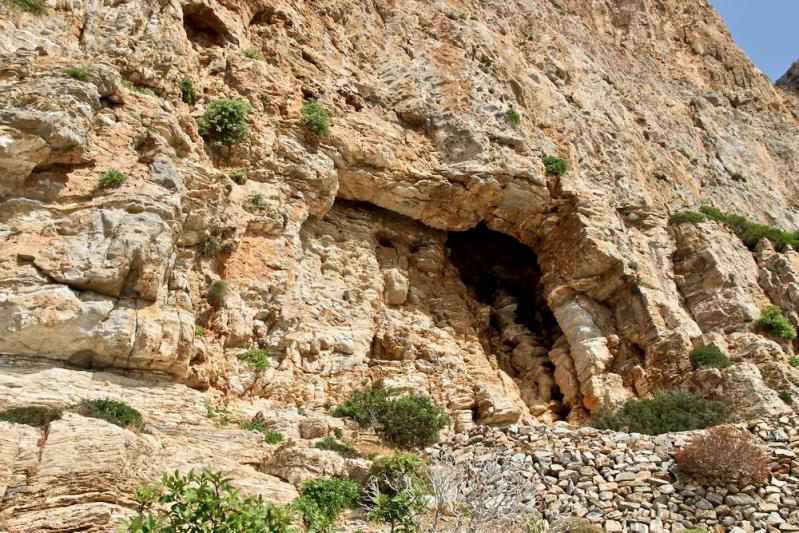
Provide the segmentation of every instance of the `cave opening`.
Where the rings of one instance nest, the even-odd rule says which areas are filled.
[[[549,352],[562,333],[554,316],[545,301],[541,280],[543,276],[534,250],[511,237],[490,229],[482,223],[467,231],[449,233],[446,242],[451,263],[456,267],[462,280],[476,300],[490,308],[489,319],[481,334],[481,340],[487,352],[495,356],[498,366],[518,384],[523,399],[535,416],[548,411],[558,418],[564,413],[563,395],[554,381],[555,366],[549,357]]]
[[[210,7],[202,5],[191,4],[183,6],[183,26],[188,39],[192,42],[204,48],[215,46],[221,48],[224,44],[227,36],[227,32],[223,23]]]

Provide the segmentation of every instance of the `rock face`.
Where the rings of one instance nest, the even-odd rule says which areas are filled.
[[[476,426],[565,419],[578,425],[592,413],[663,387],[687,386],[733,402],[742,417],[786,414],[792,408],[775,399],[779,393],[799,394],[799,371],[788,364],[798,344],[754,331],[753,321],[764,307],[777,304],[794,325],[799,324],[799,254],[789,246],[779,250],[764,240],[750,251],[736,234],[717,222],[675,223],[672,213],[706,204],[793,232],[799,227],[799,101],[789,72],[776,89],[738,49],[708,0],[457,2],[209,0],[90,4],[47,1],[44,15],[33,15],[0,3],[0,356],[0,409],[34,403],[52,405],[129,390],[144,414],[170,406],[163,431],[133,436],[73,414],[54,424],[44,444],[31,428],[3,424],[0,528],[17,531],[53,528],[104,531],[130,508],[133,485],[175,467],[211,463],[217,453],[246,486],[271,486],[285,501],[307,476],[345,471],[349,466],[305,445],[287,444],[276,460],[266,448],[245,458],[229,431],[181,426],[204,400],[222,395],[251,414],[294,413],[284,429],[307,441],[334,427],[325,413],[354,390],[379,380],[400,389],[424,392],[451,411],[454,433]],[[250,136],[227,150],[203,141],[196,122],[215,98],[240,98],[250,103]],[[103,435],[81,487],[59,487],[59,470],[78,466],[55,461],[91,431]],[[714,343],[735,363],[723,372],[693,371],[687,354],[696,346]],[[332,136],[321,139],[302,126],[301,106],[313,97],[331,114]],[[250,348],[268,349],[270,368],[258,373],[239,357]],[[563,176],[546,172],[542,156],[562,157],[570,167]],[[112,169],[128,176],[119,188],[100,188],[99,177]],[[197,431],[211,432],[193,455],[179,444]],[[136,473],[123,483],[108,478],[113,463]],[[181,98],[181,81],[191,79],[199,98]],[[300,425],[299,409],[323,420]],[[238,184],[227,175],[243,170],[250,179]],[[156,382],[152,403],[140,391]],[[69,67],[85,67],[85,75],[70,76]]]

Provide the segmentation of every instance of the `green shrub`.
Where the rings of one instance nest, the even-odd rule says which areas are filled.
[[[82,416],[100,419],[124,428],[131,428],[141,431],[145,431],[145,425],[141,415],[137,410],[122,402],[109,399],[83,399],[73,409]]]
[[[717,401],[708,400],[699,395],[683,390],[673,390],[671,391],[657,391],[651,399],[629,399],[620,409],[611,412],[601,411],[593,417],[592,424],[595,428],[655,435],[664,433],[702,429],[723,423],[729,417],[730,411],[726,405]]]
[[[184,77],[180,83],[181,98],[183,102],[192,105],[197,101],[198,94],[194,87],[192,80]]]
[[[229,174],[230,179],[236,183],[240,185],[245,184],[248,180],[248,173],[241,171],[234,171]]]
[[[530,513],[521,516],[517,524],[521,533],[547,533],[549,529],[548,525],[541,515],[536,512]]]
[[[730,361],[721,351],[717,346],[713,345],[695,347],[690,353],[690,360],[694,369],[705,368],[715,368],[722,369],[730,366]]]
[[[568,168],[567,162],[563,159],[558,157],[550,156],[545,156],[542,160],[544,164],[546,173],[552,175],[561,176],[567,172]]]
[[[384,388],[381,382],[377,382],[371,389],[354,392],[347,401],[333,409],[333,416],[352,418],[365,427],[373,427],[385,438],[391,442],[406,447],[425,446],[437,441],[439,431],[449,424],[449,419],[444,409],[440,408],[425,394],[416,394],[394,398],[390,398],[390,391]]]
[[[429,445],[436,441],[440,430],[448,426],[450,421],[444,409],[437,406],[430,397],[423,394],[414,394],[390,400],[386,407],[381,432],[390,441],[403,447],[421,447]]]
[[[0,421],[10,422],[42,428],[46,427],[50,422],[60,419],[62,415],[62,409],[57,408],[34,406],[20,407],[12,408],[0,411]]]
[[[244,140],[249,136],[250,128],[247,116],[251,108],[246,101],[238,99],[215,99],[210,104],[203,116],[198,121],[198,127],[201,135],[213,145],[227,147]]]
[[[391,532],[403,532],[414,533],[419,531],[419,518],[429,511],[428,496],[423,487],[414,483],[407,483],[407,479],[391,493],[381,492],[372,487],[367,491],[365,502],[370,520],[388,525]]]
[[[242,498],[230,482],[219,473],[204,469],[199,475],[191,471],[184,475],[177,472],[165,475],[158,486],[143,486],[137,493],[138,515],[132,519],[123,521],[123,526],[132,533],[208,532],[241,533],[263,532],[268,533],[293,533],[291,510],[263,501],[261,496]]]
[[[354,506],[360,494],[360,486],[352,481],[344,479],[317,479],[303,483],[300,489],[300,496],[294,503],[295,508],[301,515],[308,530],[315,532],[327,532],[331,531],[337,517],[345,510]]]
[[[260,208],[266,206],[266,201],[264,195],[256,192],[251,195],[249,199],[251,204],[256,207]]]
[[[235,240],[230,239],[224,240],[217,235],[208,236],[203,242],[201,249],[204,256],[213,256],[219,254],[231,254],[236,248],[237,244]]]
[[[375,483],[381,492],[392,494],[394,486],[404,477],[415,483],[424,485],[428,479],[429,471],[422,459],[415,454],[403,452],[397,452],[391,456],[378,458],[374,461],[369,473],[368,484]]]
[[[347,458],[357,458],[361,456],[351,444],[339,441],[338,439],[328,436],[317,442],[315,446],[317,449],[333,451],[342,457]]]
[[[707,205],[702,205],[700,210],[704,215],[729,227],[750,249],[754,249],[758,242],[763,238],[770,240],[777,250],[782,250],[789,245],[795,248],[799,247],[799,231],[790,232],[762,224],[752,222],[740,215],[724,212],[714,207]]]
[[[691,223],[697,224],[705,221],[706,217],[701,213],[688,210],[673,213],[669,220],[672,224]]]
[[[505,113],[505,117],[512,123],[516,125],[520,124],[522,118],[520,114],[517,110],[510,106]]]
[[[788,405],[792,405],[793,403],[793,399],[791,393],[787,391],[779,391],[778,396],[782,401]]]
[[[263,60],[263,56],[259,51],[252,49],[246,49],[242,51],[242,55],[250,59],[259,60]]]
[[[46,11],[44,0],[11,0],[10,4],[15,9],[36,15],[43,15]]]
[[[594,524],[583,518],[572,517],[570,518],[563,519],[555,523],[551,530],[560,533],[603,533],[604,531],[601,526]]]
[[[76,80],[84,82],[88,82],[90,77],[91,71],[90,67],[73,67],[68,68],[66,72],[68,76]]]
[[[788,362],[789,365],[796,368],[799,368],[799,357],[791,357]]]
[[[308,100],[303,106],[301,111],[302,119],[302,124],[308,129],[320,137],[328,137],[331,135],[329,115],[323,105],[315,100]]]
[[[99,186],[101,189],[114,188],[118,188],[128,179],[126,175],[117,170],[109,170],[100,176],[99,181]]]
[[[264,438],[264,442],[268,444],[277,444],[283,441],[283,435],[278,431],[269,428],[262,422],[258,420],[253,420],[239,424],[242,429],[260,432]]]
[[[223,280],[215,280],[210,286],[205,297],[211,306],[215,307],[220,307],[229,290],[229,285]]]
[[[194,326],[194,331],[195,337],[198,337],[203,335],[204,333],[204,329],[202,325],[196,324]]]
[[[787,340],[793,340],[796,336],[796,329],[778,307],[774,306],[770,306],[761,311],[760,317],[754,321],[754,326],[756,330],[763,332],[770,333]]]
[[[253,366],[258,373],[270,368],[269,354],[267,350],[258,348],[251,348],[239,356],[239,359]]]
[[[227,426],[230,421],[230,416],[231,414],[226,404],[222,404],[217,406],[209,402],[203,402],[206,410],[206,416],[210,419],[217,421],[222,426]]]

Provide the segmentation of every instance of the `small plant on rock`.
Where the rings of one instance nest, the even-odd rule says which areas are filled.
[[[184,475],[177,471],[173,474],[166,474],[157,485],[148,485],[140,488],[136,495],[138,514],[130,520],[124,520],[122,524],[129,533],[210,532],[243,533],[259,532],[268,533],[293,533],[291,510],[263,501],[261,495],[243,498],[227,479],[219,473],[204,469],[197,475],[193,470]]]
[[[789,365],[795,368],[799,368],[799,357],[791,357],[788,362]]]
[[[602,527],[596,524],[593,524],[586,519],[582,518],[571,517],[556,522],[550,529],[550,533],[604,533]]]
[[[251,348],[239,356],[239,359],[253,366],[256,372],[261,372],[269,368],[270,368],[269,355],[267,350],[259,348]]]
[[[207,292],[206,297],[208,303],[214,307],[218,307],[222,305],[224,299],[230,290],[228,284],[223,280],[215,280],[210,286]]]
[[[784,403],[788,405],[793,405],[794,401],[790,392],[786,391],[779,391],[778,396]]]
[[[561,176],[567,172],[568,168],[567,162],[563,159],[558,157],[550,156],[545,156],[542,160],[544,164],[546,173],[552,175]]]
[[[317,442],[315,446],[317,449],[333,451],[342,457],[347,458],[357,458],[361,456],[351,444],[340,441],[334,437],[328,436]]]
[[[721,402],[708,400],[697,394],[682,390],[657,391],[652,398],[642,399],[630,399],[620,408],[614,411],[601,411],[593,417],[592,423],[596,428],[656,435],[664,433],[702,429],[725,422],[730,414],[729,408]]]
[[[48,426],[50,422],[60,419],[62,415],[62,409],[58,408],[35,406],[29,406],[27,407],[19,407],[11,408],[0,411],[0,421],[13,422],[11,423],[23,424],[35,427],[44,428]]]
[[[145,425],[141,415],[137,410],[122,402],[109,399],[83,399],[73,409],[79,414],[86,417],[101,419],[121,427],[141,431],[145,431]]]
[[[522,116],[515,108],[511,107],[506,110],[505,115],[506,119],[515,125],[520,124]]]
[[[759,318],[755,320],[754,325],[755,329],[759,331],[773,334],[785,340],[793,340],[796,336],[796,329],[783,314],[779,307],[771,306],[763,310]]]
[[[669,221],[673,224],[691,223],[695,224],[703,222],[706,220],[706,216],[701,213],[686,210],[673,213],[670,217]]]
[[[82,82],[88,82],[91,74],[91,69],[88,67],[69,67],[66,72],[69,77]]]
[[[109,170],[100,176],[99,181],[99,186],[101,189],[116,188],[120,187],[124,182],[128,179],[126,175],[121,172],[117,170]]]
[[[11,0],[10,2],[11,6],[15,9],[35,15],[43,15],[46,11],[44,0]]]
[[[294,503],[294,507],[300,513],[308,531],[327,532],[331,531],[337,517],[345,510],[354,506],[360,494],[360,487],[355,482],[344,479],[317,479],[304,482],[300,489],[300,496]]]
[[[694,369],[705,368],[716,368],[720,369],[727,368],[731,364],[729,360],[721,351],[717,346],[713,345],[695,347],[690,353],[690,360]]]
[[[214,146],[228,147],[246,139],[250,133],[250,128],[247,116],[251,108],[246,101],[238,99],[217,99],[212,101],[204,114],[198,121],[198,127],[201,135]]]
[[[229,174],[230,179],[239,185],[244,185],[248,180],[248,173],[241,171],[234,171]]]
[[[692,438],[691,442],[675,455],[675,461],[680,472],[695,478],[699,481],[721,486],[732,483],[740,487],[750,484],[764,485],[770,478],[769,457],[766,451],[748,431],[728,426],[709,428],[707,431]]]
[[[252,49],[246,49],[242,51],[242,55],[250,59],[257,60],[263,60],[263,56],[259,51]]]
[[[192,105],[197,101],[198,94],[195,88],[191,79],[184,78],[180,83],[181,98],[183,102]]]
[[[257,431],[263,435],[265,443],[272,445],[282,442],[283,436],[280,432],[267,427],[265,423],[255,419],[248,422],[241,423],[240,427],[246,430]]]
[[[257,208],[262,208],[266,205],[266,201],[264,195],[256,192],[251,195],[249,199],[251,204]]]
[[[324,138],[331,136],[330,123],[330,118],[324,106],[315,100],[308,100],[303,106],[301,111],[302,119],[302,124],[309,130],[320,137]]]

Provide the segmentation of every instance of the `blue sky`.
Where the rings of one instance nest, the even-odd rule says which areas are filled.
[[[749,56],[756,65],[774,81],[784,74],[792,63],[799,59],[799,0],[710,0],[725,21],[737,43]]]

